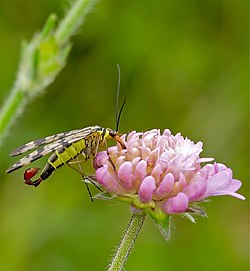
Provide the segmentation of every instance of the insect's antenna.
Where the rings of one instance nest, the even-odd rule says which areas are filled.
[[[118,131],[118,121],[119,115],[118,111],[119,101],[120,85],[120,76],[121,78],[120,68],[119,64],[117,64],[118,74],[118,83],[117,87],[116,100],[116,131]]]
[[[126,100],[126,96],[125,94],[124,100],[121,107],[120,112],[118,109],[119,104],[120,88],[120,83],[121,79],[120,81],[121,75],[120,68],[119,64],[117,64],[118,72],[118,83],[117,87],[116,104],[116,131],[118,131],[120,119],[121,114],[125,104]]]
[[[121,108],[118,115],[116,127],[116,131],[118,131],[119,125],[121,114],[126,102],[126,97],[125,95],[124,100],[122,104]]]

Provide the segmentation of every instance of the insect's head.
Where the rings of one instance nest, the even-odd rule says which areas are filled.
[[[107,134],[106,138],[112,138],[116,140],[121,146],[124,149],[126,149],[126,147],[124,143],[120,137],[118,132],[109,128],[106,129],[106,134]]]

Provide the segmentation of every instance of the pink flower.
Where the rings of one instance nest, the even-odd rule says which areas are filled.
[[[199,158],[202,151],[202,142],[195,143],[187,138],[183,138],[180,133],[173,136],[169,130],[165,130],[161,135],[160,130],[155,129],[143,133],[132,132],[121,137],[127,149],[122,149],[119,144],[104,151],[97,154],[94,161],[94,165],[96,169],[96,181],[108,192],[119,199],[123,201],[129,202],[134,211],[140,209],[149,212],[151,216],[157,220],[161,214],[169,215],[182,213],[186,214],[195,213],[205,215],[204,211],[195,204],[206,199],[211,196],[228,195],[244,200],[246,198],[235,192],[241,187],[241,182],[232,178],[232,171],[223,164],[218,163],[202,165],[202,163],[214,161],[212,158]]]

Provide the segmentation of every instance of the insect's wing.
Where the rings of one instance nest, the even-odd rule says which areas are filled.
[[[86,138],[91,135],[94,136],[99,137],[99,133],[95,131],[94,132],[88,129],[82,129],[82,131],[78,130],[78,134],[68,134],[68,136],[59,139],[53,142],[34,151],[20,159],[17,163],[13,164],[9,169],[7,169],[6,173],[9,173],[14,171],[37,160],[42,157],[48,154],[57,150],[68,146],[75,142],[76,142],[82,139]]]
[[[60,133],[42,138],[30,142],[25,144],[26,145],[21,146],[14,150],[10,153],[10,156],[16,156],[22,154],[38,147],[42,145],[51,143],[52,142],[57,141],[64,138],[70,137],[75,135],[84,133],[88,128],[84,128],[82,129],[78,129]]]

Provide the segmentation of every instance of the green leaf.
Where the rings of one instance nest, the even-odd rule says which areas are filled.
[[[171,216],[164,213],[159,209],[158,208],[153,210],[152,209],[148,209],[147,212],[154,221],[155,224],[158,229],[164,238],[168,241],[170,240],[171,234]]]
[[[193,216],[190,214],[186,212],[186,213],[181,214],[193,223],[197,223],[196,222]]]
[[[53,33],[54,32],[57,19],[57,18],[56,14],[52,13],[53,14],[50,14],[45,24],[45,25],[40,34],[41,35],[41,39],[43,39],[47,37]]]

